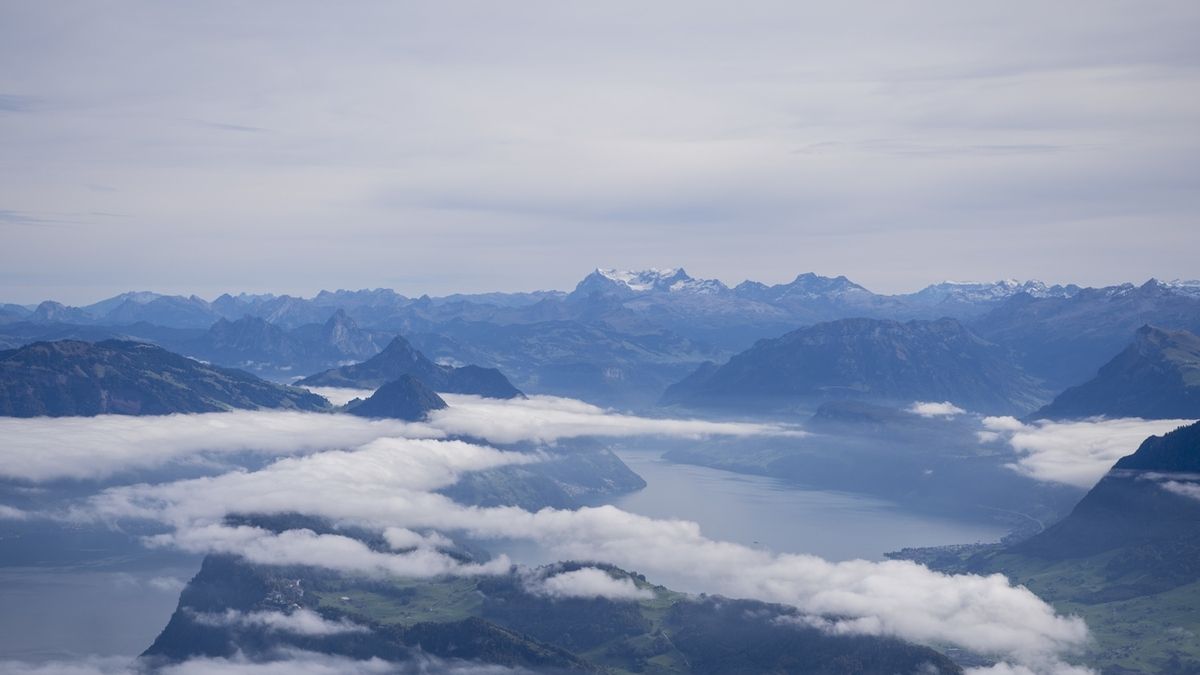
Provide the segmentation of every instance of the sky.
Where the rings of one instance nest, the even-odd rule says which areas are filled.
[[[1200,250],[1200,4],[1193,2],[794,2],[212,2],[0,2],[0,299],[22,303],[51,298],[81,305],[129,289],[214,296],[237,291],[310,294],[322,288],[392,287],[407,295],[570,288],[592,268],[685,267],[692,276],[777,283],[806,271],[847,276],[877,292],[906,292],[937,281],[1013,278],[1089,284],[1200,277],[1194,251]]]

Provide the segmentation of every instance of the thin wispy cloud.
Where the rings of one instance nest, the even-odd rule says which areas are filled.
[[[345,619],[330,620],[309,609],[300,608],[290,612],[272,611],[254,611],[246,612],[230,609],[220,613],[191,613],[191,618],[199,624],[217,627],[254,628],[305,636],[322,636],[369,632],[369,628]]]
[[[965,410],[947,401],[943,402],[914,402],[908,409],[909,412],[920,416],[929,418],[942,417],[954,417],[965,413]]]
[[[455,659],[443,659],[421,654],[406,662],[392,662],[377,658],[356,659],[294,649],[282,649],[266,658],[252,659],[240,654],[230,657],[196,657],[157,667],[154,672],[160,675],[425,675],[432,673],[447,675],[535,675],[534,671]],[[0,660],[0,671],[10,675],[144,675],[147,665],[127,657],[82,657],[71,660],[55,660],[35,663],[16,660]]]
[[[448,433],[468,435],[499,443],[507,443],[523,440],[553,442],[561,438],[587,436],[616,437],[655,435],[697,438],[708,436],[803,436],[805,431],[776,424],[727,422],[719,422],[697,419],[653,418],[615,413],[579,400],[550,396],[531,396],[526,399],[490,399],[472,396],[446,394],[442,397],[449,403],[448,407],[431,413],[428,423]]]
[[[1170,481],[1162,482],[1162,487],[1169,492],[1200,501],[1200,482]]]

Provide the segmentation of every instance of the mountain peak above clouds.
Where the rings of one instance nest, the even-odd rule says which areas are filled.
[[[696,279],[688,275],[683,268],[653,268],[635,271],[606,268],[597,268],[577,285],[575,293],[588,294],[595,292],[627,294],[638,294],[656,292],[708,294],[722,293],[729,290],[721,281],[710,279]]]
[[[735,292],[745,297],[772,302],[788,300],[843,297],[851,295],[869,296],[873,294],[867,289],[844,276],[830,277],[818,275],[811,271],[797,275],[790,283],[768,286],[759,282],[747,280],[735,287]]]
[[[928,303],[949,302],[986,302],[1003,300],[1018,294],[1024,293],[1037,298],[1057,297],[1062,298],[1070,297],[1082,289],[1075,285],[1049,285],[1037,280],[1027,280],[1005,279],[991,282],[955,281],[949,280],[934,284],[908,296],[915,301]]]
[[[1169,287],[1176,292],[1196,297],[1200,297],[1200,279],[1175,279],[1164,283]]]

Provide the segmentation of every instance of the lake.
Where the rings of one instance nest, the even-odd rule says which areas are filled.
[[[147,648],[162,629],[176,607],[181,587],[200,568],[198,559],[191,565],[147,569],[137,566],[127,570],[74,568],[0,568],[0,650],[0,658],[38,662],[87,655],[135,655]]]
[[[915,513],[888,501],[851,493],[808,489],[771,478],[737,473],[693,465],[671,463],[662,459],[660,450],[617,450],[618,456],[648,483],[645,489],[613,499],[609,503],[628,511],[655,518],[677,518],[697,521],[706,537],[789,553],[810,553],[831,560],[863,559],[880,560],[884,553],[909,546],[928,546],[997,541],[1009,531],[1002,525],[961,521]]]

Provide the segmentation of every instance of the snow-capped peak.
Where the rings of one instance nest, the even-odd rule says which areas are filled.
[[[1079,290],[1077,286],[1048,286],[1043,282],[1035,280],[1020,281],[1015,279],[1004,279],[991,282],[963,281],[953,281],[949,280],[929,286],[914,294],[918,298],[938,302],[949,300],[972,302],[982,302],[1002,300],[1020,293],[1026,293],[1035,297],[1069,297]]]
[[[1175,279],[1163,284],[1166,286],[1179,293],[1191,296],[1200,297],[1200,279],[1193,279],[1189,280],[1179,279]]]
[[[651,268],[639,271],[621,270],[610,268],[597,268],[596,273],[610,280],[621,284],[636,292],[645,292],[682,279],[677,278],[681,276],[685,279],[690,279],[681,268]]]
[[[609,268],[597,268],[592,276],[598,276],[627,290],[634,293],[661,292],[684,292],[708,294],[717,293],[727,290],[724,284],[717,280],[693,279],[681,268],[651,268],[639,271],[621,270]],[[585,286],[587,278],[580,285]]]

